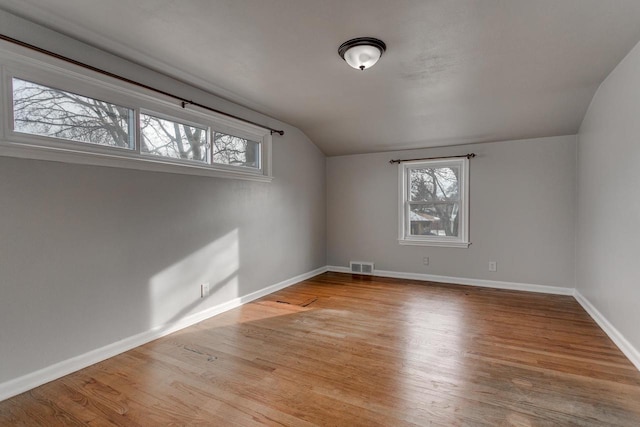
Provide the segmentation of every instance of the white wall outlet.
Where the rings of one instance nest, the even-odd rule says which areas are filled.
[[[497,270],[497,262],[495,261],[489,261],[489,271],[492,272],[496,272]]]
[[[424,257],[423,260],[423,265],[428,266],[429,264],[429,257]]]
[[[209,296],[210,287],[208,282],[206,283],[201,284],[201,298],[206,298],[204,297]]]

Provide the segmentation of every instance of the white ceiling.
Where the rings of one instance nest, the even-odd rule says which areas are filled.
[[[640,39],[640,0],[631,0],[159,0],[0,0],[0,7],[74,37],[203,88],[300,128],[328,155],[334,155],[559,135],[575,134],[598,85]],[[371,36],[384,40],[389,48],[376,66],[363,72],[352,69],[337,55],[337,47],[349,38]]]

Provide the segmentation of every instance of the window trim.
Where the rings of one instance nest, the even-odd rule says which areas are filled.
[[[468,248],[471,243],[469,240],[469,160],[465,158],[460,159],[422,160],[402,162],[398,166],[398,240],[400,245],[432,246],[462,248]],[[407,171],[417,167],[437,167],[456,166],[460,168],[460,177],[461,185],[459,185],[460,195],[460,206],[459,210],[461,217],[458,225],[459,229],[459,237],[443,236],[417,236],[408,234],[408,229],[410,222],[408,219],[409,211],[409,202],[408,198],[409,184],[409,176]]]
[[[269,130],[195,107],[183,108],[174,101],[152,92],[99,74],[48,56],[0,41],[0,128],[0,156],[4,156],[161,172],[239,179],[266,182],[272,181],[271,157],[272,139]],[[134,109],[136,142],[133,150],[121,147],[113,147],[13,131],[13,100],[12,81],[13,77]],[[241,167],[214,163],[211,155],[210,163],[148,155],[140,152],[140,111],[159,117],[184,123],[192,123],[207,129],[210,142],[214,131],[228,133],[258,142],[260,146],[260,168]]]

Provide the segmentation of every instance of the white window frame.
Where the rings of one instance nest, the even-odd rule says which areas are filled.
[[[469,236],[469,161],[466,157],[459,159],[425,160],[403,162],[399,164],[398,174],[399,208],[398,214],[399,220],[398,233],[399,244],[404,245],[433,246],[466,248],[470,245]],[[409,215],[410,208],[409,199],[409,170],[421,168],[440,168],[449,166],[460,168],[459,184],[460,200],[459,212],[460,218],[458,226],[459,236],[425,236],[411,235]]]
[[[207,150],[211,150],[211,139],[212,129],[205,124],[174,117],[154,111],[146,109],[138,109],[136,112],[136,117],[135,121],[139,124],[141,121],[141,115],[148,115],[163,120],[175,122],[180,124],[207,130],[206,141],[208,145]],[[174,158],[166,156],[162,156],[151,153],[146,153],[142,151],[142,134],[142,129],[139,125],[135,128],[136,133],[141,133],[137,139],[140,143],[136,144],[135,151],[142,156],[154,159],[170,160],[180,164],[192,164],[209,166],[209,164],[205,162],[197,160]],[[211,157],[210,152],[208,157]]]
[[[255,136],[242,132],[237,129],[234,129],[222,127],[216,127],[211,133],[211,141],[212,159],[213,157],[213,153],[215,141],[214,142],[216,132],[226,134],[260,143],[260,149],[258,162],[259,162],[260,167],[263,167],[263,155],[266,155],[265,150],[262,149],[263,145],[260,141],[255,139]],[[224,170],[254,170],[254,168],[244,166],[228,165],[220,163],[213,163],[217,167]]]
[[[4,42],[0,42],[0,156],[4,156],[163,172],[250,180],[268,182],[272,180],[271,160],[272,138],[269,130],[193,106],[183,108],[172,99],[147,90],[30,50]],[[121,147],[114,147],[17,132],[13,131],[13,98],[12,81],[13,77],[133,109],[135,118],[135,146],[133,150]],[[158,117],[207,129],[210,148],[209,163],[151,155],[140,152],[140,112]],[[260,168],[254,168],[212,163],[213,135],[216,130],[260,143]]]

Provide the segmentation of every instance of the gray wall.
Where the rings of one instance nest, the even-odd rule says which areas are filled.
[[[640,239],[640,46],[638,44],[602,84],[592,101],[579,132],[578,157],[578,229],[576,274],[578,290],[617,328],[636,349],[640,349],[640,312],[637,307],[640,300],[640,276],[638,243]]]
[[[574,287],[574,224],[576,153],[576,136],[489,143],[445,148],[333,157],[327,159],[328,223],[327,247],[329,265],[348,266],[349,260],[374,261],[377,269],[394,271],[566,287]],[[392,158],[413,158],[464,154],[474,151],[478,156],[470,161],[470,239],[472,244],[468,249],[435,247],[404,246],[398,245],[398,167],[387,162]],[[489,260],[497,260],[498,272],[488,272]],[[423,266],[424,256],[430,257],[430,266]]]
[[[284,137],[273,136],[273,183],[264,183],[0,157],[0,382],[12,379],[235,298],[325,265],[325,156],[297,129],[283,124],[4,13],[0,13],[2,32],[116,72],[143,82],[285,130]],[[200,282],[210,281],[211,297],[200,300]]]

